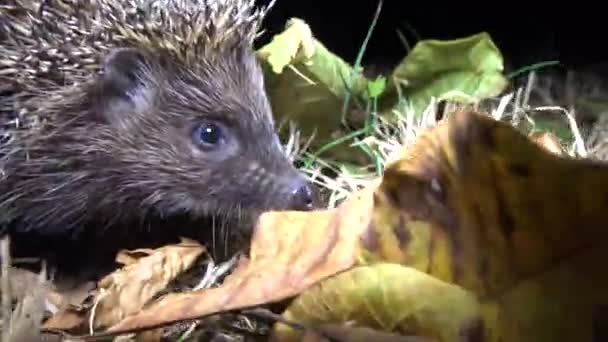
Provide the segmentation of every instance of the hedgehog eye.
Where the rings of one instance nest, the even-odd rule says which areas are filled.
[[[222,142],[224,138],[224,134],[220,126],[214,123],[210,122],[203,122],[196,126],[193,132],[193,138],[196,144],[205,149],[210,149],[215,147]]]

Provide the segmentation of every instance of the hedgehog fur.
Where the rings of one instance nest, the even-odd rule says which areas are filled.
[[[0,121],[4,126],[6,140],[9,128],[29,127],[45,117],[45,111],[36,96],[48,96],[55,91],[62,91],[71,86],[78,87],[81,83],[89,81],[92,73],[101,71],[104,56],[114,49],[120,47],[139,47],[167,53],[188,63],[197,62],[215,63],[226,52],[241,46],[250,46],[258,34],[261,23],[267,12],[274,4],[275,0],[265,7],[256,9],[254,0],[49,0],[43,1],[21,0],[8,0],[8,4],[0,6],[0,48],[3,52],[0,61],[0,94],[5,94],[0,100]]]
[[[178,224],[197,226],[202,217],[231,216],[274,209],[311,209],[315,203],[311,187],[286,156],[277,136],[261,70],[252,47],[266,13],[272,5],[256,8],[253,0],[9,0],[0,6],[0,120],[4,133],[0,147],[0,223],[10,232],[24,235],[23,242],[36,235],[37,248],[55,251],[64,239],[91,236],[87,243],[79,243],[85,254],[92,244],[114,244],[126,237],[137,240],[136,230],[148,234],[159,229],[173,231]]]

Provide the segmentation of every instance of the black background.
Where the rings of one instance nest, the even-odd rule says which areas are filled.
[[[575,68],[608,60],[607,48],[608,12],[599,5],[593,6],[583,2],[552,2],[540,3],[531,1],[522,3],[489,1],[482,3],[455,2],[384,0],[380,16],[364,58],[363,64],[376,63],[396,64],[404,57],[407,51],[399,39],[396,31],[400,29],[412,46],[416,38],[408,26],[415,30],[420,39],[451,39],[463,37],[484,31],[489,33],[505,57],[505,61],[514,68],[548,60],[558,60],[566,66]],[[290,17],[299,17],[308,23],[316,37],[331,50],[349,62],[353,63],[371,22],[378,2],[374,0],[333,1],[329,0],[278,0],[263,25],[267,32],[259,41],[259,45],[267,42],[272,35],[281,31]],[[268,0],[258,0],[260,4]]]

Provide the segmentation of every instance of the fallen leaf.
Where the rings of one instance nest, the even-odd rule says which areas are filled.
[[[591,265],[608,257],[605,213],[608,208],[608,165],[586,160],[558,156],[535,143],[506,123],[497,121],[488,116],[463,111],[450,117],[447,122],[420,137],[417,143],[403,152],[403,156],[385,169],[382,183],[375,194],[374,216],[368,234],[376,236],[363,241],[365,260],[382,260],[410,266],[448,282],[457,284],[474,293],[482,301],[488,341],[590,341],[607,319],[597,314],[608,302],[608,276],[603,269]]]
[[[94,315],[93,326],[97,328],[107,327],[119,321],[129,315],[137,312],[152,298],[169,284],[178,275],[191,267],[198,257],[204,253],[204,247],[194,240],[182,239],[181,243],[165,246],[154,250],[144,249],[129,251],[124,251],[118,255],[118,259],[125,261],[127,265],[100,280],[98,284],[98,290],[94,302],[93,311],[81,316],[83,322],[92,314]],[[73,317],[78,314],[74,309],[59,312],[55,318],[47,321],[44,327],[48,329],[66,329],[60,325],[69,322],[72,326],[74,322]],[[70,319],[63,320],[62,315],[67,315]],[[140,256],[136,260],[135,256]]]
[[[84,304],[87,299],[91,297],[97,287],[96,283],[90,281],[79,284],[80,285],[76,287],[72,288],[68,290],[60,290],[59,294],[60,293],[64,300],[57,306],[60,308],[70,305],[75,306],[80,306]]]
[[[403,335],[414,335],[437,341],[471,341],[483,335],[480,306],[473,295],[458,286],[443,282],[422,272],[395,264],[382,263],[369,266],[356,267],[320,282],[296,298],[282,316],[288,320],[315,326],[325,323],[342,322],[351,322],[355,325]],[[301,337],[299,332],[280,322],[274,325],[272,341],[298,341]]]
[[[83,325],[86,320],[88,312],[86,309],[76,307],[68,306],[46,320],[42,326],[46,332],[51,332],[54,330],[59,330],[67,332],[72,331],[77,331]]]
[[[8,276],[11,300],[17,303],[10,321],[11,329],[15,339],[21,341],[29,340],[28,334],[33,334],[31,338],[37,338],[39,328],[42,324],[42,318],[47,311],[53,314],[60,310],[79,304],[84,297],[80,296],[81,292],[65,291],[57,288],[56,283],[43,279],[46,273],[40,274],[35,273],[28,270],[13,267],[9,269]],[[73,326],[71,321],[66,318],[63,326]]]
[[[420,137],[416,144],[403,150],[401,156],[385,170],[382,182],[375,192],[372,219],[361,236],[360,265],[386,261],[410,266],[442,280],[459,285],[475,294],[481,301],[487,341],[590,341],[608,320],[608,315],[600,315],[608,300],[608,278],[601,268],[593,268],[593,261],[608,257],[607,240],[603,213],[608,207],[608,165],[560,156],[522,134],[506,123],[472,112],[458,113]],[[371,302],[355,311],[343,302],[356,306],[355,300],[339,301],[341,294],[367,290],[368,283],[351,284],[335,290],[330,277],[302,293],[287,310],[286,315],[291,321],[340,322],[349,320],[352,311],[361,316],[371,310],[379,321],[377,311],[386,308],[387,304]],[[419,303],[399,306],[402,313],[437,297],[419,296]],[[334,316],[322,317],[325,312],[332,312]],[[345,278],[352,270],[341,273]]]
[[[45,325],[59,327],[66,331],[75,329],[81,325],[86,318],[87,310],[91,308],[87,300],[95,295],[96,284],[90,281],[84,282],[72,279],[62,279],[62,282],[53,282],[56,287],[56,291],[51,291],[47,293],[46,299],[47,307],[52,315],[45,323]]]
[[[117,254],[116,258],[116,262],[121,264],[124,266],[128,266],[139,262],[140,259],[154,253],[154,249],[140,248],[142,249],[130,250],[122,250]]]
[[[480,294],[494,293],[512,284],[523,276],[534,274],[548,265],[555,258],[577,249],[589,238],[602,231],[598,226],[603,226],[598,220],[603,208],[601,185],[608,180],[608,167],[591,161],[562,158],[545,150],[505,123],[497,121],[488,116],[466,111],[453,116],[448,124],[443,124],[420,138],[417,144],[405,151],[405,155],[386,169],[381,186],[376,193],[375,219],[389,227],[396,236],[408,234],[408,222],[421,222],[430,229],[433,242],[441,245],[434,248],[437,257],[448,263],[442,263],[432,255],[424,254],[420,259],[437,260],[429,273],[451,282],[462,284]],[[403,222],[401,226],[389,225],[382,216],[393,217],[392,223]],[[573,230],[568,222],[579,225],[579,230]],[[575,200],[586,205],[572,206]],[[464,267],[467,262],[477,267]],[[408,250],[406,243],[399,250]],[[577,186],[563,186],[569,183]],[[576,177],[585,174],[586,178]]]
[[[395,69],[390,78],[393,82],[389,83],[384,96],[397,96],[395,86],[402,86],[402,94],[412,106],[414,110],[418,115],[422,113],[430,103],[432,97],[460,102],[469,103],[499,95],[506,87],[508,83],[502,73],[504,68],[502,55],[488,34],[484,32],[475,35],[453,40],[424,40],[417,43],[412,50]]]
[[[370,218],[372,202],[373,185],[354,195],[337,209],[308,212],[269,212],[262,215],[256,225],[253,237],[249,260],[242,259],[239,265],[220,287],[184,293],[170,294],[151,304],[139,312],[127,317],[106,331],[115,334],[144,329],[183,320],[193,319],[219,312],[249,307],[282,300],[296,295],[319,280],[352,266],[355,262],[358,238]]]

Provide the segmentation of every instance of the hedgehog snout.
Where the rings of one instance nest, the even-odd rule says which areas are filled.
[[[312,184],[300,175],[294,175],[287,183],[289,197],[287,207],[288,210],[308,211],[319,207],[319,199],[316,190]]]

